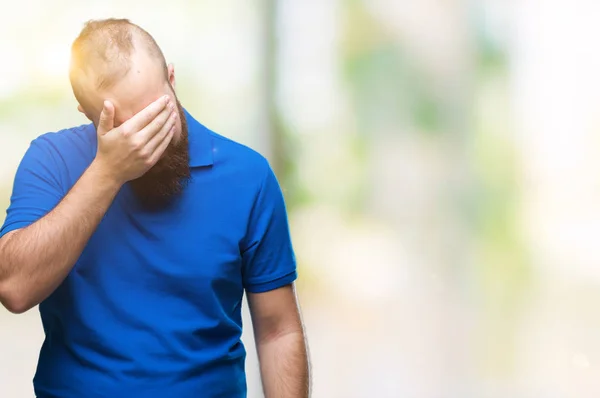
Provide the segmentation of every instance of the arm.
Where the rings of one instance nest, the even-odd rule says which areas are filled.
[[[309,374],[307,348],[293,283],[297,276],[295,255],[292,247],[286,209],[282,192],[275,176],[270,166],[266,165],[263,176],[250,219],[247,236],[243,243],[243,281],[247,294],[252,317],[264,391],[267,398],[305,398],[309,396]]]
[[[260,365],[263,388],[266,398],[308,398],[310,392],[308,351],[303,327],[294,287],[290,284],[275,290],[262,293],[248,293],[248,300],[251,313]]]
[[[7,309],[15,313],[22,313],[39,303],[52,293],[65,278],[74,264],[114,198],[120,187],[115,181],[102,175],[96,164],[92,164],[62,201],[49,213],[38,221],[24,228],[7,233],[0,241],[0,300]]]
[[[47,208],[58,201],[55,186],[49,182],[50,176],[39,177],[40,166],[36,157],[37,153],[26,155],[15,180],[11,217],[14,224],[29,224],[5,234],[0,240],[0,302],[11,312],[22,313],[38,304],[51,294],[66,277],[74,265],[123,183],[144,173],[158,160],[171,140],[174,121],[165,99],[156,101],[117,129],[113,129],[114,108],[107,101],[98,128],[98,152],[96,158],[66,196],[51,209]],[[38,213],[43,210],[46,214],[42,216]]]

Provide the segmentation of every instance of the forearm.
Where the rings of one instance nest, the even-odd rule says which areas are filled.
[[[12,312],[23,312],[36,305],[50,295],[67,276],[119,190],[119,184],[104,176],[93,162],[76,184],[58,205],[44,217],[27,227],[16,231],[0,240],[0,300]]]
[[[304,334],[302,330],[298,330],[281,335],[264,342],[259,342],[257,346],[260,363],[264,393],[266,398],[305,398],[309,397],[310,385],[309,377],[310,373],[307,347]]]

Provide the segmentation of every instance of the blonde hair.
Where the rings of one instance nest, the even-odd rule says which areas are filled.
[[[131,56],[135,51],[144,50],[152,57],[157,59],[164,71],[166,80],[168,76],[167,65],[162,51],[152,36],[142,28],[126,19],[111,19],[91,20],[85,23],[84,27],[74,42],[71,49],[71,62],[69,75],[75,96],[81,102],[81,78],[93,78],[92,84],[95,89],[104,89],[109,88],[128,74],[131,68]]]

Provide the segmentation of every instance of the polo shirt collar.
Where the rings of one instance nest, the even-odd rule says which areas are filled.
[[[213,165],[213,145],[209,130],[197,121],[184,109],[186,119],[188,128],[189,154],[189,163],[190,167],[200,167]]]

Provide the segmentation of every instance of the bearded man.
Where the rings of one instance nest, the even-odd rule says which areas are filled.
[[[217,134],[196,121],[180,104],[175,93],[174,65],[167,65],[161,49],[149,33],[124,18],[89,21],[73,44],[70,79],[78,107],[92,123],[37,137],[31,144],[17,170],[8,214],[0,233],[0,302],[13,313],[22,313],[38,305],[45,333],[33,386],[38,398],[125,397],[155,398],[246,397],[245,349],[241,341],[243,293],[247,293],[266,398],[309,396],[309,370],[306,343],[294,286],[297,272],[283,197],[274,173],[265,158],[249,148]]]

